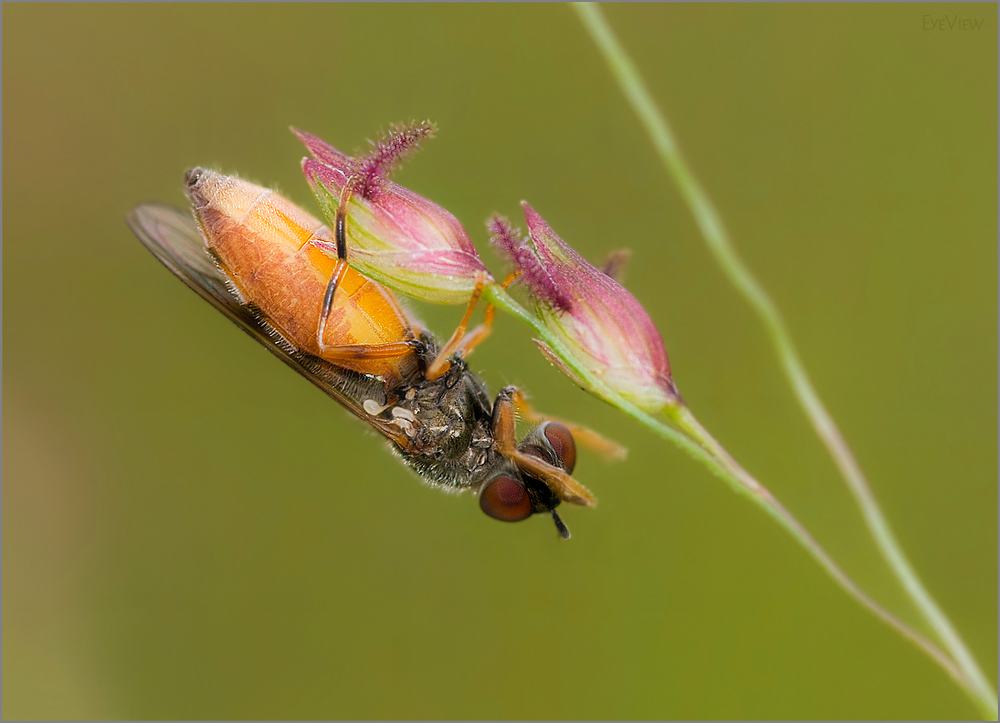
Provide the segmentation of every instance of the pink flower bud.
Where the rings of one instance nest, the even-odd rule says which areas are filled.
[[[657,411],[681,401],[671,376],[669,362],[661,336],[646,311],[632,295],[606,273],[592,266],[560,238],[534,209],[522,201],[530,237],[526,241],[501,219],[493,219],[489,225],[494,245],[514,262],[521,272],[516,283],[525,287],[535,314],[562,343],[572,358],[562,358],[546,343],[536,340],[543,353],[565,373],[583,386],[589,386],[571,367],[582,368],[599,379],[611,390],[646,411]]]
[[[303,160],[303,170],[329,222],[333,225],[345,186],[349,181],[353,184],[347,210],[348,263],[361,273],[405,295],[435,303],[454,304],[468,302],[480,274],[488,283],[491,278],[463,227],[453,215],[436,204],[389,180],[385,176],[403,155],[413,150],[417,142],[430,133],[430,125],[422,124],[392,131],[386,140],[376,144],[371,154],[362,158],[349,157],[315,137],[299,131],[295,132],[314,158]],[[323,247],[327,252],[336,255],[336,247]]]

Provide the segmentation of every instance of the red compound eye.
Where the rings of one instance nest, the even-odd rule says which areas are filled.
[[[565,426],[557,422],[550,422],[545,426],[544,434],[567,473],[573,474],[577,456],[575,441],[569,429]]]
[[[526,490],[522,483],[509,476],[501,474],[495,477],[483,488],[479,498],[481,509],[489,516],[502,521],[518,521],[528,518],[533,512],[533,507]]]

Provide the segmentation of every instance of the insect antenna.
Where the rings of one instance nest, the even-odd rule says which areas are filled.
[[[562,539],[570,539],[571,535],[570,532],[557,513],[553,510],[550,511],[559,534]]]

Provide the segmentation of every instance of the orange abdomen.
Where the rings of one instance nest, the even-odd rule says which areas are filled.
[[[317,328],[325,291],[337,261],[308,243],[315,238],[334,243],[333,234],[318,220],[273,191],[236,178],[200,169],[189,187],[189,195],[209,248],[218,256],[224,270],[247,301],[260,309],[275,328],[300,350],[323,358],[317,339]],[[380,345],[414,339],[412,324],[390,290],[350,269],[339,283],[323,338],[324,347],[351,345]],[[412,353],[402,358],[352,360],[330,359],[335,365],[385,378],[387,382],[400,381],[405,374],[401,366],[412,367]]]

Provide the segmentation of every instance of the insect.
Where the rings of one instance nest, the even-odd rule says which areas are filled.
[[[494,310],[487,305],[482,326],[467,332],[467,326],[482,290],[481,280],[457,329],[444,346],[404,310],[390,290],[350,268],[346,262],[345,204],[341,204],[334,231],[275,192],[231,176],[196,167],[186,174],[186,192],[194,214],[165,204],[140,204],[128,214],[127,222],[148,250],[183,282],[295,370],[387,438],[402,460],[433,486],[455,491],[474,490],[484,513],[501,521],[519,521],[538,513],[550,514],[562,539],[571,535],[555,509],[563,501],[589,506],[595,501],[589,492],[571,477],[576,461],[575,435],[593,436],[589,430],[546,419],[534,413],[517,387],[505,387],[491,403],[482,381],[469,370],[464,357],[489,334]],[[536,424],[522,440],[516,440],[515,421],[518,413]],[[317,240],[338,250],[336,259],[314,245]]]

